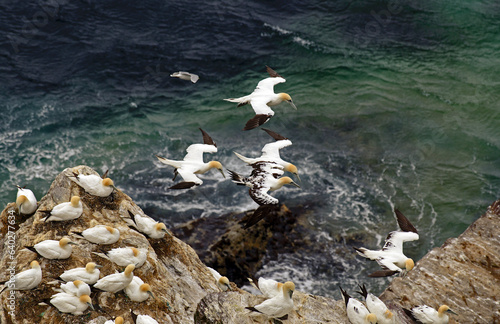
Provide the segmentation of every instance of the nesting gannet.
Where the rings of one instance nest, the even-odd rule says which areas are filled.
[[[93,262],[88,262],[84,268],[83,267],[71,269],[64,271],[60,276],[61,279],[65,281],[71,281],[80,280],[87,284],[93,284],[97,282],[99,278],[100,272],[98,268],[103,266],[97,265]]]
[[[239,185],[244,185],[249,187],[249,194],[254,201],[260,205],[275,205],[279,203],[278,199],[271,196],[266,192],[270,191],[274,191],[281,188],[283,185],[290,184],[299,188],[301,187],[289,177],[282,177],[277,179],[270,173],[264,169],[270,164],[266,162],[261,162],[251,165],[253,166],[253,170],[250,176],[244,178],[235,172],[228,170],[231,176],[233,182]]]
[[[104,253],[92,252],[95,254],[111,261],[120,266],[125,266],[129,264],[134,264],[136,268],[142,266],[145,262],[147,258],[147,249],[143,248],[138,249],[134,247],[127,247],[123,248],[116,248]]]
[[[246,123],[244,130],[249,130],[257,127],[265,123],[274,115],[274,111],[269,107],[277,105],[284,101],[288,102],[294,109],[297,109],[292,100],[289,94],[283,93],[274,94],[274,85],[285,82],[286,80],[266,65],[266,67],[270,77],[260,81],[254,91],[249,95],[243,97],[237,98],[223,99],[226,101],[237,103],[239,107],[250,103],[256,115]]]
[[[131,282],[124,290],[126,294],[130,299],[130,300],[138,302],[142,302],[149,298],[150,296],[153,297],[153,296],[150,285],[146,283],[144,283],[142,279],[136,276],[134,276]]]
[[[388,308],[383,301],[382,301],[376,296],[368,292],[364,284],[358,287],[362,290],[358,292],[365,298],[367,309],[372,313],[376,315],[378,324],[395,324],[396,320],[394,315]]]
[[[132,312],[131,314],[135,324],[159,324],[157,321],[150,316],[148,315],[136,315]]]
[[[60,241],[54,240],[45,240],[36,244],[32,247],[25,247],[28,249],[48,259],[66,259],[70,257],[72,252],[72,245],[76,245],[76,243],[73,243],[70,239],[65,237],[59,240]]]
[[[79,297],[83,295],[90,295],[91,291],[89,285],[80,280],[75,280],[75,281],[64,283],[61,284],[60,287],[63,292]]]
[[[291,311],[293,311],[294,306],[292,296],[295,289],[295,286],[293,282],[288,281],[283,284],[283,290],[282,294],[278,294],[274,297],[266,300],[260,304],[253,307],[245,307],[252,311],[264,314],[271,318],[286,319]]]
[[[367,308],[359,301],[355,299],[350,297],[345,290],[340,287],[343,299],[346,305],[346,310],[347,316],[349,320],[352,324],[376,324],[378,319],[376,315],[369,312]]]
[[[144,215],[136,214],[135,215],[129,211],[128,212],[130,217],[122,217],[128,225],[135,228],[140,232],[147,235],[151,238],[155,239],[159,239],[164,237],[165,233],[168,233],[165,223],[160,223],[149,217]]]
[[[418,240],[419,238],[417,231],[409,221],[399,210],[395,209],[397,220],[402,231],[394,231],[389,233],[381,250],[369,250],[363,247],[361,248],[355,248],[358,254],[366,258],[376,261],[384,270],[374,272],[368,276],[372,277],[382,277],[394,275],[395,273],[399,273],[403,276],[414,267],[414,261],[403,254],[403,242]]]
[[[93,174],[87,175],[76,173],[74,173],[74,178],[76,183],[82,187],[83,187],[86,192],[92,195],[102,197],[108,197],[116,188],[112,180],[106,177],[102,178],[97,175]],[[105,175],[108,173],[106,171]]]
[[[20,214],[24,214],[28,215],[32,214],[36,211],[37,207],[37,201],[35,196],[31,190],[29,189],[22,188],[19,186],[17,186],[18,190],[17,194],[16,203],[17,206]]]
[[[42,219],[40,221],[64,221],[71,220],[79,218],[82,214],[83,210],[83,206],[79,196],[73,196],[70,202],[65,202],[57,205],[50,211],[38,211],[47,215],[47,216]]]
[[[425,305],[421,305],[413,308],[411,310],[405,309],[404,310],[407,315],[415,321],[424,324],[446,324],[450,321],[447,313],[458,315],[453,311],[446,305],[441,305],[437,311],[433,308],[429,306]]]
[[[129,264],[124,271],[124,272],[112,274],[104,277],[98,280],[96,284],[95,283],[93,287],[101,290],[115,293],[123,289],[129,285],[133,278],[133,271],[135,268],[134,264]]]
[[[261,276],[258,280],[257,285],[255,284],[253,280],[249,278],[250,283],[263,294],[264,297],[268,298],[272,298],[279,294],[281,294],[283,290],[283,283],[277,282],[276,280],[270,279],[266,279],[262,277]]]
[[[116,320],[108,320],[103,324],[123,324],[124,322],[124,321],[123,317],[119,316],[114,319]]]
[[[78,297],[74,295],[63,292],[61,292],[51,296],[50,303],[56,307],[60,312],[66,313],[70,313],[74,315],[81,315],[89,306],[94,309],[90,299],[89,295],[82,295]]]
[[[293,174],[300,180],[298,173],[297,167],[291,163],[283,160],[280,156],[280,149],[292,145],[292,142],[288,139],[268,129],[262,128],[265,131],[272,137],[277,141],[275,142],[266,144],[261,150],[262,154],[260,157],[254,158],[249,158],[242,155],[236,152],[233,153],[239,158],[246,163],[250,165],[260,162],[272,162],[277,164],[281,166],[284,170]]]
[[[97,225],[87,229],[82,232],[71,232],[81,236],[90,242],[96,244],[107,245],[115,243],[119,240],[120,236],[119,230],[110,226],[104,225]]]
[[[176,77],[183,80],[187,80],[193,82],[191,83],[195,83],[199,80],[199,76],[195,74],[189,72],[179,71],[180,72],[175,72],[170,75],[172,77]]]
[[[225,276],[221,276],[218,271],[210,267],[207,267],[212,274],[214,278],[216,281],[217,286],[223,291],[231,290],[230,284],[228,278]]]
[[[40,266],[37,261],[32,261],[30,264],[30,269],[21,272],[15,275],[13,279],[5,282],[3,288],[0,293],[4,290],[30,290],[38,286],[41,281],[42,277],[42,271]]]
[[[216,144],[208,134],[200,128],[201,133],[202,132],[204,144],[192,144],[186,149],[187,153],[182,161],[172,160],[156,155],[159,161],[164,164],[169,165],[176,168],[174,179],[175,180],[177,174],[180,174],[184,181],[170,187],[169,189],[185,189],[190,188],[196,185],[200,185],[204,182],[195,175],[198,174],[202,174],[213,168],[214,168],[220,171],[224,178],[225,177],[221,163],[217,161],[212,161],[205,163],[203,160],[203,153],[213,153],[217,152]]]

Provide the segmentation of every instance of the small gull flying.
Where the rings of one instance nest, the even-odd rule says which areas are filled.
[[[195,83],[199,80],[199,76],[195,74],[188,72],[182,71],[178,71],[180,72],[175,72],[170,75],[172,77],[176,77],[183,80],[187,80],[193,82],[191,83]]]

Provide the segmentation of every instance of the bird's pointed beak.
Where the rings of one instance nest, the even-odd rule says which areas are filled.
[[[296,186],[297,188],[301,188],[300,185],[293,181],[289,184]]]
[[[151,291],[147,291],[147,295],[148,293],[153,299],[154,297],[154,296],[152,292]]]
[[[95,310],[94,305],[93,307],[92,302],[91,304],[90,302],[86,304],[90,305],[88,306],[92,308],[92,310]]]
[[[104,266],[100,265],[97,265],[96,263],[95,267],[97,268],[101,268]]]
[[[297,110],[297,108],[291,99],[290,101],[289,99],[288,103],[296,110]]]
[[[220,173],[222,174],[225,179],[226,177],[224,173],[223,170],[219,169]]]
[[[295,173],[295,175],[297,178],[300,183],[301,181],[300,177],[298,173]]]
[[[457,315],[459,315],[453,311],[454,310],[449,309],[446,311],[452,314]]]

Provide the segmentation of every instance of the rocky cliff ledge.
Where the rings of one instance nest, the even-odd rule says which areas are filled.
[[[128,323],[133,323],[130,312],[150,315],[162,323],[266,323],[266,319],[261,316],[249,316],[245,307],[259,303],[264,299],[241,290],[233,284],[233,292],[220,292],[212,276],[193,249],[175,237],[167,235],[161,239],[151,239],[129,228],[120,216],[143,212],[125,193],[116,190],[110,197],[100,198],[89,195],[70,178],[73,172],[85,174],[97,174],[85,165],[65,170],[56,177],[48,192],[39,202],[39,210],[49,210],[59,203],[68,201],[72,195],[80,195],[85,209],[81,217],[72,221],[52,223],[41,222],[42,215],[38,212],[28,217],[20,217],[14,203],[8,204],[0,216],[0,270],[0,281],[8,280],[8,269],[12,265],[10,255],[15,255],[15,272],[27,269],[31,260],[38,260],[42,268],[43,277],[40,285],[35,290],[15,292],[15,321],[9,313],[11,301],[7,292],[0,293],[0,323],[101,323],[116,316],[123,316]],[[408,307],[422,303],[434,306],[445,303],[451,306],[459,315],[452,318],[451,323],[500,323],[499,311],[500,279],[500,201],[491,206],[486,214],[469,227],[459,238],[449,240],[440,248],[436,248],[417,263],[417,267],[404,278],[395,278],[382,296],[396,310],[401,306]],[[154,297],[140,303],[131,301],[121,292],[114,294],[93,291],[91,295],[95,310],[88,309],[83,315],[77,316],[59,313],[53,306],[38,304],[53,295],[54,280],[66,269],[84,266],[90,260],[102,265],[101,277],[124,269],[92,253],[107,251],[114,247],[134,246],[148,249],[147,263],[133,272],[152,286]],[[293,294],[296,313],[290,315],[286,323],[348,323],[342,302],[297,291]],[[65,260],[47,260],[24,248],[47,239],[58,239],[66,235],[77,243],[70,258]],[[122,234],[119,241],[109,246],[98,246],[71,234],[72,230],[79,232],[97,223],[116,227]],[[16,222],[13,228],[8,226],[14,215]]]

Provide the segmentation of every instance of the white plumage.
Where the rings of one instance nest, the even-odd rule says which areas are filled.
[[[124,290],[126,294],[132,301],[141,302],[142,302],[149,298],[150,296],[153,297],[153,296],[150,285],[145,283],[144,283],[142,279],[136,276],[134,276],[131,282]]]
[[[69,281],[80,280],[88,284],[92,284],[96,283],[99,278],[100,272],[97,267],[101,267],[92,262],[88,262],[85,267],[76,268],[64,271],[64,273],[59,277],[63,280],[68,282]]]
[[[370,312],[376,315],[378,324],[396,324],[396,319],[394,315],[388,308],[383,301],[373,294],[368,292],[364,284],[363,286],[359,286],[361,290],[359,293],[365,298],[366,305],[369,311]]]
[[[238,98],[223,99],[226,101],[238,103],[238,107],[250,103],[256,115],[256,116],[248,121],[244,129],[245,130],[249,130],[259,126],[265,123],[274,115],[274,111],[269,107],[277,105],[284,101],[288,102],[295,110],[296,108],[290,96],[285,93],[274,93],[274,86],[277,84],[286,82],[286,80],[267,66],[267,70],[271,77],[261,80],[253,92],[249,95]]]
[[[83,295],[90,295],[91,293],[90,286],[84,282],[80,280],[76,280],[74,281],[60,284],[60,288],[61,288],[63,292],[79,297]]]
[[[96,244],[107,245],[115,243],[119,240],[120,236],[120,231],[117,229],[110,226],[104,225],[97,225],[87,229],[80,233],[79,234],[84,237],[88,241]]]
[[[63,292],[51,296],[50,303],[56,307],[60,312],[66,313],[70,313],[74,315],[81,315],[89,306],[94,309],[91,303],[91,298],[87,295],[83,295],[79,297],[74,296],[74,295]]]
[[[134,264],[136,268],[142,266],[145,262],[147,258],[147,249],[141,248],[140,249],[133,247],[127,247],[123,248],[116,248],[109,251],[105,253],[101,253],[93,252],[95,254],[102,257],[107,259],[115,263],[120,266],[126,266],[129,264]]]
[[[160,223],[149,217],[145,215],[144,216],[139,214],[134,215],[129,211],[129,217],[122,217],[128,225],[134,227],[140,232],[147,235],[151,238],[156,239],[160,239],[164,237],[165,233],[167,233],[167,229],[164,223]]]
[[[295,285],[289,281],[283,284],[283,290],[282,294],[278,294],[274,297],[266,300],[260,304],[253,307],[247,307],[247,309],[261,313],[271,318],[280,318],[287,315],[294,310],[294,306],[292,296],[295,289]]]
[[[447,324],[449,321],[449,316],[445,313],[451,313],[456,315],[456,313],[451,310],[447,305],[441,305],[437,311],[433,308],[429,306],[425,305],[420,306],[414,307],[411,311],[411,315],[417,320],[424,324]],[[404,311],[408,313],[407,309]]]
[[[59,241],[53,240],[46,240],[38,243],[33,246],[37,253],[44,257],[48,259],[66,259],[70,257],[72,252],[72,246],[74,243],[68,238],[63,238]]]
[[[119,316],[114,319],[116,320],[108,320],[103,324],[123,324],[124,322],[124,321],[123,317]]]
[[[373,273],[369,276],[374,277],[389,276],[398,273],[404,275],[414,267],[414,261],[410,258],[406,257],[403,252],[403,242],[418,240],[419,236],[416,230],[406,217],[396,209],[395,210],[399,226],[403,231],[394,231],[389,233],[381,250],[369,250],[365,248],[355,248],[358,254],[366,258],[376,261],[384,270]]]
[[[129,264],[126,268],[124,272],[112,274],[105,277],[97,281],[94,287],[101,290],[115,293],[123,289],[129,285],[133,278],[133,271],[135,268],[134,264]]]
[[[74,177],[77,184],[84,188],[86,192],[92,195],[102,197],[108,197],[112,193],[115,188],[113,181],[109,178],[105,178],[103,179],[97,175],[93,174],[88,175],[80,174],[75,174]]]
[[[231,290],[229,281],[227,277],[225,276],[221,276],[219,272],[212,268],[211,267],[207,267],[210,272],[211,272],[213,276],[216,281],[217,286],[223,291]]]
[[[359,301],[355,299],[350,297],[347,292],[340,288],[342,295],[344,301],[346,305],[346,310],[347,316],[349,320],[352,324],[376,324],[378,319],[376,315],[372,313],[370,313],[368,309]]]
[[[199,76],[195,74],[188,72],[182,71],[178,71],[180,72],[175,72],[170,75],[172,77],[176,77],[183,80],[187,80],[193,82],[191,83],[195,83],[199,80]]]
[[[38,286],[42,279],[42,271],[40,266],[37,261],[32,261],[30,264],[30,269],[21,272],[15,275],[13,280],[5,282],[4,288],[1,290],[30,290]]]
[[[258,289],[262,292],[263,296],[268,298],[272,298],[279,294],[282,294],[283,290],[283,283],[277,282],[276,280],[270,279],[266,279],[262,277],[261,276],[258,280]]]
[[[57,205],[49,212],[44,210],[44,213],[48,213],[50,215],[40,220],[43,221],[64,221],[76,219],[82,215],[83,211],[83,206],[79,196],[73,196],[70,202],[65,202]]]
[[[28,215],[32,214],[36,211],[37,207],[37,201],[35,196],[31,190],[29,189],[22,188],[19,186],[17,186],[18,190],[16,200],[16,204],[18,207],[20,213]]]
[[[135,323],[138,324],[159,324],[158,322],[148,315],[138,315],[136,318]]]

